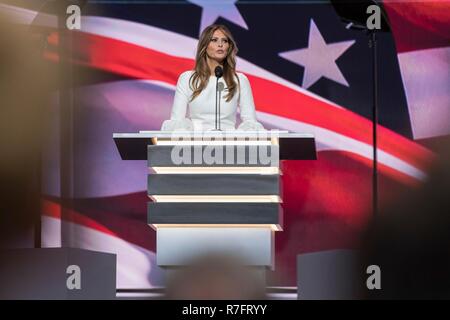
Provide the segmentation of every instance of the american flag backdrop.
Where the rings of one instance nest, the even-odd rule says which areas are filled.
[[[238,70],[248,76],[254,95],[258,119],[265,127],[315,134],[318,151],[318,161],[283,161],[284,231],[276,233],[276,267],[269,275],[269,285],[282,286],[295,285],[296,274],[295,259],[298,253],[358,247],[358,237],[371,216],[372,142],[371,110],[372,106],[371,52],[365,32],[345,28],[329,1],[237,1],[233,0],[151,1],[88,1],[82,9],[81,30],[72,30],[75,43],[71,57],[76,75],[95,74],[95,78],[79,76],[74,87],[74,159],[73,206],[67,219],[61,219],[61,210],[65,202],[59,192],[58,112],[56,103],[53,122],[43,160],[43,246],[67,245],[118,254],[117,288],[147,288],[163,285],[163,274],[156,264],[155,249],[155,232],[146,225],[146,163],[142,161],[122,161],[112,139],[112,132],[134,132],[160,129],[162,121],[169,118],[176,82],[180,73],[193,68],[196,46],[201,29],[212,23],[226,24],[238,43]],[[396,194],[417,187],[426,177],[426,171],[435,156],[428,142],[450,134],[450,1],[386,1],[382,3],[390,21],[392,32],[379,34],[379,184],[381,205],[393,199]],[[22,24],[30,23],[42,7],[43,1],[22,1],[22,6],[0,5],[0,10],[6,12]],[[48,34],[44,58],[57,64],[59,37],[56,29]],[[53,14],[40,11],[42,24],[55,25]],[[65,232],[62,240],[59,228],[63,225]]]

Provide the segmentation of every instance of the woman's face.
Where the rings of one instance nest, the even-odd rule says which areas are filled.
[[[226,58],[229,47],[229,41],[225,34],[219,29],[214,32],[206,51],[209,58],[221,62]]]

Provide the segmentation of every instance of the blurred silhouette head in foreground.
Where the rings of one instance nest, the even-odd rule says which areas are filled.
[[[367,231],[363,243],[362,254],[364,267],[374,264],[380,266],[381,276],[381,290],[367,290],[366,297],[377,299],[450,299],[450,144],[448,138],[443,147],[438,159],[425,182],[420,188],[405,195],[394,204],[380,213],[374,220]]]
[[[265,299],[265,278],[254,268],[249,267],[245,265],[243,260],[231,255],[213,254],[207,254],[187,262],[186,266],[172,271],[167,280],[166,291],[166,298],[183,300],[187,299],[200,300],[230,300]]]

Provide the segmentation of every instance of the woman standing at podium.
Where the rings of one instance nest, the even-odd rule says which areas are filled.
[[[228,28],[222,25],[212,25],[204,29],[200,37],[197,49],[195,69],[183,72],[179,77],[177,85],[170,120],[163,121],[161,130],[173,131],[178,130],[189,130],[201,131],[214,130],[218,127],[222,130],[236,130],[236,124],[237,109],[239,105],[241,122],[237,130],[264,130],[263,126],[256,120],[255,107],[251,87],[248,79],[244,74],[236,72],[236,55],[238,50],[235,42]],[[219,79],[218,87],[220,92],[220,113],[216,116],[216,84],[217,74]],[[188,116],[185,115],[188,110]]]

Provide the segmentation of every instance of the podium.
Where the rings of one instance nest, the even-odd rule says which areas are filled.
[[[168,268],[182,266],[195,257],[210,253],[220,253],[237,255],[243,258],[248,266],[260,267],[270,269],[274,269],[274,247],[275,233],[283,230],[282,194],[281,185],[282,168],[279,160],[313,160],[317,158],[314,135],[310,134],[292,133],[285,131],[264,131],[254,132],[232,131],[182,132],[142,131],[138,133],[114,133],[113,138],[123,160],[147,160],[149,171],[147,179],[148,190],[148,225],[156,230],[157,236],[156,253],[158,266]]]

